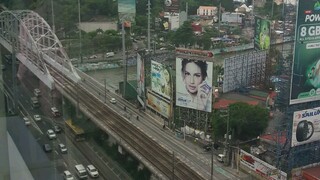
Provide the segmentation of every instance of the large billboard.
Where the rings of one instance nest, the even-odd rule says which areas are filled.
[[[299,0],[297,17],[296,20],[296,29],[295,42],[293,64],[292,77],[290,99],[290,104],[294,104],[313,101],[320,100],[320,52],[320,19],[319,21],[320,13],[319,1]]]
[[[153,109],[157,112],[161,114],[163,116],[167,118],[171,117],[171,109],[170,102],[165,100],[156,94],[151,91],[147,91],[147,100],[146,102],[148,107],[152,108]]]
[[[263,179],[274,180],[285,180],[287,179],[287,175],[285,172],[281,171],[275,167],[250,154],[242,150],[240,152],[240,161],[241,165],[246,167],[250,169],[254,173],[258,176],[262,177]]]
[[[184,58],[177,57],[176,60],[176,105],[178,106],[190,108],[208,112],[211,112],[212,108],[212,88],[213,64],[214,63],[200,60],[192,60]]]
[[[144,106],[143,96],[144,98],[145,96],[145,76],[144,65],[144,61],[141,57],[140,54],[137,54],[137,91],[138,97],[137,97],[139,102]]]
[[[254,48],[257,50],[265,50],[270,48],[270,21],[256,16],[255,19],[254,44]]]
[[[155,61],[151,61],[151,89],[155,92],[170,100],[171,98],[172,91],[171,84],[171,77],[169,68],[162,64]]]
[[[133,22],[135,17],[136,11],[136,1],[134,0],[118,0],[118,11],[120,22],[128,21]]]
[[[296,146],[308,143],[315,141],[319,141],[320,139],[320,111],[320,107],[317,108],[304,110],[300,111],[295,111],[293,115],[293,120],[292,135],[291,146]]]

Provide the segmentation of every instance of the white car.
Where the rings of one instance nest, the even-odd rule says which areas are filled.
[[[88,58],[90,59],[96,59],[97,57],[97,55],[93,55]]]
[[[89,175],[94,178],[97,177],[99,177],[99,174],[97,169],[92,165],[88,165],[86,169]]]
[[[217,159],[219,162],[224,162],[225,156],[224,154],[218,154]]]
[[[56,135],[54,131],[52,129],[48,129],[47,131],[47,135],[50,140],[52,139],[56,139]]]
[[[113,105],[114,104],[116,103],[116,99],[115,98],[111,98],[110,101]]]
[[[26,126],[27,124],[27,126],[31,124],[31,123],[28,117],[23,117],[23,119]]]
[[[35,90],[34,88],[34,94],[36,97],[41,96],[41,92],[40,89],[36,88]]]
[[[34,114],[34,120],[37,121],[41,121],[42,120],[40,115],[36,114],[35,116]]]
[[[67,153],[67,149],[65,145],[62,143],[58,144],[61,154],[62,153]]]
[[[74,180],[74,178],[72,174],[71,175],[70,171],[67,170],[63,172],[63,176],[64,180]]]
[[[61,115],[59,111],[56,107],[52,107],[51,110],[52,113],[54,117],[59,117]]]

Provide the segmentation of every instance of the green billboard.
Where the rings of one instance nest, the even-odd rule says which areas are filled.
[[[256,16],[255,18],[255,22],[254,47],[257,50],[266,50],[270,48],[270,21],[261,18]]]
[[[297,7],[296,30],[295,41],[294,54],[292,74],[291,89],[290,98],[290,104],[294,104],[320,100],[320,0],[300,0]]]

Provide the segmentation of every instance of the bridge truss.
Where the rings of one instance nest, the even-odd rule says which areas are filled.
[[[35,12],[28,10],[18,10],[14,11],[4,11],[0,13],[0,39],[1,43],[9,52],[13,54],[13,61],[16,57],[45,84],[51,89],[54,89],[54,81],[47,67],[49,65],[58,69],[66,76],[76,82],[77,82],[81,79],[72,65],[70,60],[61,43],[46,21]]]

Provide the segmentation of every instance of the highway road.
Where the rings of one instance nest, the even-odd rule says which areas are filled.
[[[21,140],[26,143],[20,145],[20,151],[28,165],[31,172],[35,179],[62,179],[62,172],[68,169],[75,177],[74,165],[81,163],[85,165],[94,164],[100,171],[100,179],[107,179],[107,177],[111,179],[131,179],[127,174],[120,169],[119,165],[115,165],[113,161],[104,154],[103,150],[97,148],[95,143],[90,140],[82,142],[76,142],[64,131],[57,133],[57,139],[51,140],[46,136],[46,131],[53,128],[53,125],[58,125],[64,129],[66,128],[62,117],[54,118],[51,113],[50,109],[53,103],[50,97],[43,86],[34,76],[32,77],[27,71],[21,74],[30,76],[25,77],[23,82],[18,82],[17,93],[20,107],[18,116],[15,116],[9,119],[15,119],[11,122],[10,131],[18,144]],[[33,91],[34,88],[38,88],[42,89],[42,94],[39,98],[41,106],[38,108],[32,108],[30,98],[34,96]],[[4,81],[5,79],[5,86],[12,88],[11,68],[11,64],[6,64],[7,68],[3,73]],[[50,153],[44,153],[42,146],[44,144],[50,144],[54,151]],[[68,149],[68,153],[64,154],[59,149],[57,144],[62,143],[66,145]],[[31,125],[26,127],[21,117],[28,117],[31,121]],[[36,121],[32,116],[39,113],[43,119],[40,121]],[[21,132],[14,129],[17,123]],[[60,109],[61,102],[54,104]],[[23,149],[32,149],[26,152]],[[35,157],[30,159],[29,157]]]

